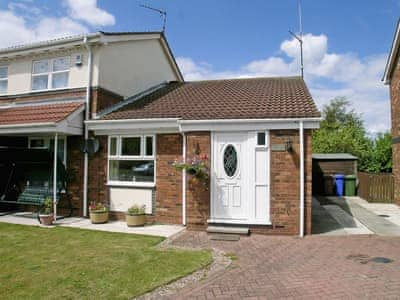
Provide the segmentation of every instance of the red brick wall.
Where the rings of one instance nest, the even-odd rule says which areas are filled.
[[[284,144],[289,136],[293,144],[293,152],[289,153],[285,151],[271,152],[271,226],[251,226],[251,231],[266,234],[278,234],[297,235],[299,231],[299,141],[298,130],[276,130],[270,132],[271,144]],[[154,217],[149,217],[149,220],[169,224],[182,224],[182,177],[180,171],[176,171],[172,164],[176,159],[181,160],[182,156],[182,136],[178,134],[159,134],[156,138],[156,204]],[[196,181],[188,173],[187,177],[186,204],[187,208],[186,213],[187,229],[192,230],[205,230],[210,211],[210,192],[201,181]],[[89,157],[89,199],[109,204],[109,193],[106,185],[107,163],[107,136],[99,137],[101,146],[99,152]],[[305,182],[305,234],[311,233],[311,185],[312,167],[311,130],[305,130]],[[211,140],[209,132],[194,132],[186,134],[187,144],[187,159],[190,160],[193,156],[204,155],[211,157]]]
[[[284,144],[289,137],[292,142],[293,150],[291,153],[284,151],[271,151],[271,182],[270,209],[272,226],[257,226],[251,229],[252,232],[275,234],[280,234],[295,235],[299,234],[299,219],[300,199],[299,201],[300,190],[299,171],[300,165],[299,130],[274,130],[270,132],[270,144]],[[312,186],[312,159],[311,130],[305,130],[304,136],[305,152],[305,208],[304,206],[305,215],[304,220],[305,224],[304,233],[309,235],[311,231]]]
[[[175,170],[173,164],[175,160],[181,161],[182,157],[182,136],[179,134],[158,134],[156,138],[156,199],[155,220],[158,222],[172,224],[182,224],[182,172]]]
[[[92,201],[99,202],[109,205],[109,195],[107,183],[107,157],[108,153],[107,142],[107,136],[98,136],[96,137],[99,141],[100,145],[99,151],[94,154],[89,154],[88,173],[89,173],[88,180],[88,204]]]
[[[205,186],[203,181],[195,180],[197,179],[187,173],[186,196],[186,210],[187,228],[190,230],[204,230],[207,226],[207,219],[209,218],[210,210],[210,189]],[[187,160],[190,161],[195,156],[207,155],[209,157],[208,164],[208,168],[210,168],[211,150],[211,137],[209,132],[194,132],[186,134],[186,152]]]
[[[121,96],[105,89],[98,87],[92,89],[91,100],[91,113],[96,113],[106,108],[123,100],[123,96]]]
[[[398,63],[392,75],[390,86],[391,110],[391,116],[392,126],[391,130],[392,138],[400,138],[400,64]],[[392,144],[393,164],[393,173],[395,182],[394,186],[395,190],[394,200],[396,204],[400,205],[400,143]]]
[[[68,136],[67,139],[67,174],[68,179],[67,184],[67,193],[69,198],[71,199],[74,210],[73,211],[74,215],[81,216],[83,215],[83,159],[84,155],[80,149],[80,145],[82,144],[83,140],[81,136]]]

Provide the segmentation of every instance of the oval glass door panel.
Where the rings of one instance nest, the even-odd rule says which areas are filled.
[[[225,172],[228,177],[233,177],[236,172],[238,164],[238,161],[237,152],[234,146],[230,144],[225,149],[223,156],[223,160],[224,168]]]

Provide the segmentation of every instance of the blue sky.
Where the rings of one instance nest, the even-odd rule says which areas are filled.
[[[187,81],[231,77],[274,76],[294,75],[299,73],[298,45],[288,33],[288,29],[298,30],[297,0],[239,0],[198,1],[190,0],[131,0],[127,1],[115,0],[36,0],[10,1],[0,0],[0,47],[59,36],[102,30],[111,31],[139,31],[160,30],[162,22],[158,14],[138,6],[144,4],[164,9],[168,12],[166,36]],[[383,131],[389,128],[390,116],[388,88],[380,81],[400,10],[400,0],[356,0],[348,1],[342,0],[328,1],[302,0],[305,56],[305,78],[311,92],[319,107],[335,96],[347,96],[357,111],[363,114],[368,129],[372,132]]]

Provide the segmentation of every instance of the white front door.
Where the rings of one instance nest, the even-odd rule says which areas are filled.
[[[212,136],[212,172],[211,177],[212,181],[211,190],[212,197],[211,204],[211,222],[217,222],[252,224],[269,224],[269,150],[267,144],[263,145],[257,145],[257,132],[215,132]]]
[[[248,201],[246,201],[246,190],[247,186],[245,180],[247,176],[245,165],[245,160],[247,133],[216,133],[214,136],[214,144],[213,175],[214,191],[213,212],[214,218],[225,219],[230,219],[243,220],[247,219],[248,205]]]

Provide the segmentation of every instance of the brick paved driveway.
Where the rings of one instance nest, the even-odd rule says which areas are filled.
[[[264,299],[297,298],[308,299],[400,299],[400,238],[394,238],[374,236],[311,236],[301,239],[294,237],[281,237],[254,235],[242,238],[239,242],[215,241],[209,241],[206,232],[186,232],[174,242],[175,245],[207,248],[211,246],[227,252],[235,253],[238,258],[229,268],[222,273],[216,274],[182,290],[170,298],[177,299],[207,299],[222,298],[233,299],[245,298]],[[372,262],[373,257],[388,257],[394,261],[387,264]]]

